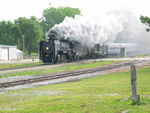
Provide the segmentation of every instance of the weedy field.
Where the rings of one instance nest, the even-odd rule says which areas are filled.
[[[34,88],[18,90],[2,92],[0,94],[0,112],[3,113],[120,113],[124,112],[133,113],[150,113],[150,67],[145,67],[147,68],[138,69],[137,73],[138,79],[138,92],[140,95],[141,100],[140,105],[132,105],[131,93],[130,76],[130,72],[124,72],[104,75],[80,80],[81,81],[63,83],[59,84],[44,86]]]

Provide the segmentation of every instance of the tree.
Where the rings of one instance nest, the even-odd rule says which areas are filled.
[[[37,20],[35,16],[34,18],[33,15],[30,19],[23,17],[21,17],[16,20],[15,19],[15,23],[19,26],[20,30],[22,36],[24,36],[24,45],[25,49],[28,53],[29,54],[31,55],[32,52],[38,52],[38,46],[41,39],[42,41],[43,33],[43,32],[41,28],[40,24]]]
[[[0,24],[0,44],[11,45],[18,45],[18,44],[20,41],[20,37],[21,35],[20,34],[19,27],[15,24],[10,21],[1,21]]]
[[[146,28],[146,31],[149,32],[150,30],[150,18],[146,16],[140,16],[140,18],[141,22],[148,26],[148,28]]]
[[[41,19],[41,24],[45,33],[47,31],[54,26],[56,24],[58,24],[62,22],[66,16],[71,17],[75,17],[75,15],[80,15],[81,12],[80,11],[78,8],[62,7],[57,8],[51,7],[52,8],[48,8],[43,11],[43,15]]]

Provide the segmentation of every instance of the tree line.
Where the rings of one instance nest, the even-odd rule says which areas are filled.
[[[38,50],[39,42],[45,38],[45,32],[49,30],[51,28],[56,24],[58,24],[62,22],[66,16],[75,18],[75,15],[80,15],[81,13],[81,11],[77,8],[66,7],[62,7],[56,8],[52,7],[44,10],[42,14],[42,17],[39,19],[34,16],[32,16],[29,18],[24,17],[20,17],[17,19],[13,21],[4,21],[6,20],[0,21],[0,44],[3,45],[17,45],[17,48],[21,50],[25,49],[24,50],[24,52],[28,54],[34,53],[38,53]],[[24,48],[23,46],[24,44]]]

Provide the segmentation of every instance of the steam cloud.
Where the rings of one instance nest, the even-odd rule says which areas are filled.
[[[69,38],[80,42],[84,45],[90,46],[91,47],[96,43],[108,43],[112,42],[123,43],[135,43],[137,46],[137,50],[144,53],[146,52],[150,52],[150,43],[149,45],[150,39],[150,33],[146,32],[145,30],[145,26],[140,22],[139,17],[137,17],[132,13],[128,11],[111,11],[113,12],[109,12],[105,15],[95,18],[87,18],[83,16],[75,16],[75,18],[67,17],[65,18],[63,22],[57,25],[56,25],[51,29],[49,30],[54,30],[58,32],[59,37]]]

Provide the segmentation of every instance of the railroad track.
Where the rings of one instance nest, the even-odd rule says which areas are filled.
[[[3,69],[0,69],[0,71],[4,71],[7,70],[5,71],[9,70],[20,69],[24,69],[28,68],[35,67],[45,66],[45,64],[40,64],[38,65],[29,66],[21,67],[15,67]]]
[[[49,80],[57,79],[67,77],[76,76],[84,74],[97,72],[110,70],[118,68],[123,67],[129,66],[131,64],[130,62],[126,62],[126,63],[113,64],[109,66],[107,66],[96,68],[88,69],[79,71],[69,72],[54,74],[48,75],[44,75],[41,77],[34,78],[23,80],[14,81],[10,82],[0,83],[0,89],[5,88],[11,87],[14,86],[23,85],[31,83],[39,82]]]
[[[41,64],[29,66],[19,67],[14,67],[6,68],[2,69],[4,68],[0,69],[0,71],[14,70],[17,69],[23,69],[35,67],[40,67],[44,66],[42,67],[46,66],[57,65],[61,65],[59,64],[50,64],[46,63],[48,64]],[[61,63],[62,65],[66,63]],[[75,63],[76,62],[71,62],[71,63]],[[75,61],[77,62],[79,61]]]

